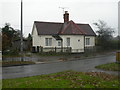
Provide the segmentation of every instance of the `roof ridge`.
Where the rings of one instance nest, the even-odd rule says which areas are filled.
[[[64,24],[61,22],[52,22],[40,21],[34,21],[34,23],[47,23],[58,24]]]
[[[90,25],[87,23],[77,23],[75,24],[82,25]]]
[[[55,22],[43,21],[34,21],[34,23],[47,23],[60,24],[65,24],[62,22]],[[75,23],[78,25],[88,25],[90,24],[79,23]],[[73,22],[71,19],[69,22],[72,21]]]
[[[79,24],[81,23],[75,23],[78,25],[90,25],[88,24],[81,24],[83,23]]]

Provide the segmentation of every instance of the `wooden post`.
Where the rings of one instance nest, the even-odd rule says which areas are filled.
[[[55,54],[57,51],[56,50],[56,46],[55,49]]]
[[[86,51],[85,42],[85,34],[84,37],[84,53]]]
[[[39,52],[41,53],[41,45],[39,48]]]
[[[37,53],[39,53],[39,46],[37,46]]]
[[[72,49],[70,46],[70,52],[71,54]]]
[[[119,63],[120,63],[120,52],[116,52],[116,62]]]
[[[61,52],[63,52],[63,40],[61,40]]]
[[[40,48],[41,53],[43,53],[43,47],[41,45]]]

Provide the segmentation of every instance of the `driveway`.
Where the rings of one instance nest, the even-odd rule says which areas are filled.
[[[53,63],[39,64],[31,65],[19,66],[7,67],[3,67],[2,70],[3,74],[2,72],[3,79],[10,78],[24,77],[31,76],[39,75],[44,74],[54,73],[63,71],[68,70],[72,70],[82,72],[87,72],[102,71],[94,68],[94,67],[101,64],[105,64],[111,62],[115,62],[115,56],[113,55],[108,55],[106,56],[93,58],[89,59],[79,60],[71,61],[59,62]],[[113,74],[117,74],[117,72],[111,72],[103,71],[101,72],[105,72]]]

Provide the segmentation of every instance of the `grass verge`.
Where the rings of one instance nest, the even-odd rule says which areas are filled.
[[[9,66],[13,66],[20,65],[24,65],[35,64],[35,62],[29,61],[2,61],[4,62],[0,62],[1,64],[0,65],[4,66],[2,67]]]
[[[105,73],[99,72],[91,72],[85,73],[81,72],[69,71],[65,71],[63,72],[55,73],[46,75],[42,75],[29,77],[20,78],[12,79],[3,79],[2,87],[5,88],[118,88],[119,85],[118,78],[117,76],[113,76]]]
[[[97,66],[95,68],[106,70],[113,71],[120,71],[120,66],[119,68],[120,64],[113,62],[114,63],[110,63]]]
[[[64,56],[69,55],[70,57],[71,53],[67,53],[63,52],[65,53],[57,52],[59,53],[51,52],[44,52],[42,53],[34,53],[35,55],[42,56]]]

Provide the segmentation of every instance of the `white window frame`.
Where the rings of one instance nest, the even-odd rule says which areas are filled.
[[[90,45],[90,38],[85,38],[85,45]]]
[[[70,38],[68,38],[70,37],[66,38],[66,45],[69,46],[70,46]]]
[[[45,46],[52,46],[52,38],[45,38]]]
[[[61,40],[58,40],[58,46],[61,46]]]

